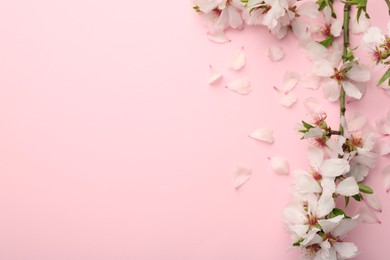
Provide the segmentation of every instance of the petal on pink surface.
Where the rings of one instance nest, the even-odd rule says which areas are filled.
[[[244,47],[242,47],[237,51],[235,52],[231,59],[229,63],[228,68],[232,70],[239,70],[245,66],[246,58],[244,51]]]
[[[390,191],[390,165],[385,166],[382,170],[381,173],[383,184],[387,193],[388,192]]]
[[[300,78],[300,76],[297,72],[293,71],[286,71],[283,76],[283,80],[282,89],[280,89],[283,93],[287,93],[293,89],[297,84]]]
[[[208,34],[208,38],[209,40],[214,42],[217,43],[224,43],[231,42],[231,40],[224,34],[226,33],[220,32],[218,33],[212,34]]]
[[[249,135],[252,138],[259,141],[266,142],[271,144],[274,142],[273,131],[272,129],[268,128],[258,128]]]
[[[369,208],[366,205],[362,205],[359,209],[359,215],[360,215],[359,219],[363,222],[369,224],[380,224],[381,222],[378,218],[376,214]]]
[[[248,181],[252,173],[252,171],[250,168],[240,165],[238,166],[237,166],[233,173],[234,183],[234,188],[237,189],[242,186],[242,185]]]
[[[231,82],[226,86],[227,88],[241,95],[245,95],[249,94],[252,90],[250,81],[245,79],[239,79]]]
[[[314,97],[309,97],[304,100],[304,105],[308,112],[313,113],[320,113],[322,110],[322,106],[319,99],[318,99]]]
[[[286,159],[285,159],[281,157],[273,157],[269,158],[271,165],[271,167],[276,174],[283,175],[288,175],[289,173],[289,165]]]
[[[280,104],[284,106],[289,108],[290,107],[295,104],[297,100],[297,96],[291,93],[286,94],[282,93],[280,93],[279,96],[279,100]]]
[[[320,77],[318,77],[311,73],[309,73],[302,76],[299,83],[302,87],[310,89],[318,89],[320,85]]]
[[[375,147],[375,152],[382,156],[384,156],[390,154],[390,144],[383,142],[377,142],[376,146]]]
[[[209,78],[208,83],[211,85],[217,81],[221,78],[222,78],[222,74],[214,70],[212,66],[210,64],[209,69]]]
[[[358,112],[356,112],[348,114],[347,121],[348,130],[351,132],[359,131],[360,130],[366,125],[367,121],[367,120],[362,114]]]
[[[368,194],[364,196],[364,199],[369,207],[379,212],[382,212],[382,204],[378,196],[374,193],[372,194]]]
[[[282,48],[278,45],[274,44],[269,47],[268,54],[269,59],[274,62],[282,60],[283,56],[284,58],[284,53]]]

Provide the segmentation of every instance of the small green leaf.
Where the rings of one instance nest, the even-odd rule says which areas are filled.
[[[338,208],[334,208],[330,214],[329,213],[329,218],[333,218],[341,215],[344,215],[345,218],[349,218],[351,217],[347,216],[343,210]]]
[[[310,129],[315,127],[311,125],[304,121],[302,121],[303,126],[307,129]]]
[[[352,197],[357,201],[361,201],[362,200],[362,196],[359,192],[359,194],[357,194],[353,196]]]
[[[327,47],[331,46],[334,40],[334,36],[333,35],[329,35],[326,39],[320,42],[319,43],[325,47],[327,48]]]
[[[300,244],[305,240],[302,238],[299,239],[299,240],[294,243],[293,242],[293,246],[297,247],[301,245]]]
[[[344,197],[345,201],[345,207],[347,207],[349,203],[350,199],[351,198],[346,196]]]
[[[362,183],[358,183],[359,188],[360,192],[368,194],[372,194],[374,193],[372,189],[368,186]]]
[[[378,86],[380,85],[390,78],[390,67],[383,76],[382,76],[377,85]]]

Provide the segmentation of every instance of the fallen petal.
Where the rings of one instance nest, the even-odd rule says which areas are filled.
[[[245,65],[246,59],[244,51],[244,47],[243,46],[240,50],[236,51],[236,52],[233,56],[229,63],[229,64],[228,68],[232,70],[239,70]]]
[[[214,70],[212,66],[210,64],[209,68],[210,66],[209,73],[209,78],[208,82],[210,85],[214,83],[219,80],[222,76],[222,74]]]
[[[280,46],[273,44],[275,45],[271,45],[268,51],[268,56],[270,60],[274,62],[279,61],[284,57],[284,53],[282,48]]]
[[[271,167],[276,174],[283,175],[288,175],[289,173],[289,166],[288,162],[284,158],[278,157],[272,157],[268,159],[270,159]]]
[[[238,165],[240,166],[237,166],[233,173],[234,181],[234,188],[237,189],[242,186],[242,185],[248,181],[252,173],[252,170],[244,166]]]
[[[386,192],[389,192],[390,190],[390,165],[388,165],[382,169],[381,174],[383,182]]]
[[[364,199],[368,205],[370,207],[375,210],[379,212],[382,212],[382,205],[380,200],[376,194],[375,193],[373,194],[368,194],[364,196]]]
[[[297,96],[291,93],[286,94],[282,93],[280,93],[279,96],[279,100],[280,104],[286,107],[290,107],[294,104],[295,104],[297,100]]]
[[[355,132],[360,130],[366,125],[367,121],[367,119],[362,115],[358,112],[357,112],[349,114],[347,120],[348,130],[351,132]]]
[[[268,128],[259,128],[252,132],[249,136],[254,139],[272,144],[274,142],[273,131],[272,129]]]
[[[231,90],[237,93],[242,95],[246,95],[250,93],[252,90],[250,81],[245,79],[239,79],[229,83],[226,87]]]
[[[300,76],[297,72],[291,71],[286,71],[284,74],[283,78],[283,82],[281,91],[285,92],[283,93],[287,93],[290,91],[295,87],[298,82],[300,78]]]
[[[231,42],[231,40],[222,32],[214,34],[208,34],[208,39],[211,41],[218,43],[224,43]]]
[[[380,224],[381,222],[373,211],[365,205],[362,205],[359,210],[359,215],[360,215],[359,219],[363,222],[369,224]]]
[[[320,103],[319,99],[318,99],[314,97],[309,97],[304,100],[304,105],[308,112],[313,113],[320,113],[322,110],[322,105]]]

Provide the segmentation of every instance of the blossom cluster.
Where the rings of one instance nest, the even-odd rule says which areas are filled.
[[[338,13],[338,9],[333,5],[335,1],[322,0],[312,1],[279,0],[194,0],[194,8],[202,17],[208,29],[209,39],[219,43],[229,42],[225,32],[228,28],[241,29],[246,25],[265,26],[273,36],[281,40],[291,30],[312,63],[311,72],[305,76],[305,81],[314,90],[320,86],[325,98],[331,102],[340,102],[340,125],[337,129],[331,128],[327,121],[327,114],[313,101],[310,121],[306,120],[299,124],[298,129],[303,140],[308,140],[310,144],[307,154],[309,164],[308,169],[294,171],[292,195],[294,200],[285,208],[283,216],[285,225],[292,238],[293,246],[301,248],[304,259],[349,259],[358,255],[358,249],[355,244],[346,240],[346,236],[360,220],[372,223],[380,223],[374,211],[381,211],[381,203],[370,187],[365,184],[365,179],[375,167],[379,157],[390,153],[390,147],[382,144],[379,137],[390,134],[390,111],[386,118],[377,123],[377,129],[368,126],[366,119],[359,114],[345,115],[347,101],[359,101],[365,94],[370,84],[372,69],[355,57],[354,48],[350,46],[349,33],[363,34],[362,45],[366,48],[377,65],[383,66],[386,70],[378,84],[388,83],[386,89],[390,94],[390,21],[387,34],[382,33],[378,27],[370,27],[369,16],[366,10],[367,0],[353,0],[339,1],[344,5],[343,16]],[[283,89],[278,89],[282,97],[282,105],[289,107],[296,101],[296,97],[288,93],[297,83],[299,74],[285,74]],[[260,129],[250,137],[270,143],[274,142],[270,129]],[[351,199],[362,205],[356,216],[349,216],[345,210]],[[382,170],[386,189],[390,191],[390,165]],[[271,61],[279,61],[284,54],[278,49],[270,49]],[[285,163],[271,160],[274,169],[280,169],[284,174],[289,171]],[[237,187],[242,185],[249,175],[246,171]],[[237,60],[243,61],[242,50]]]

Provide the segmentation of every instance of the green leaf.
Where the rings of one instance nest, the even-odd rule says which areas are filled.
[[[200,10],[199,6],[193,6],[193,8],[196,12],[200,12]]]
[[[345,213],[342,209],[336,208],[335,207],[329,215],[329,218],[333,218],[341,215],[344,215],[345,218],[350,218],[349,216],[345,214]]]
[[[293,246],[297,247],[301,245],[300,244],[305,240],[302,238],[301,238],[298,240],[294,243],[293,242]]]
[[[320,42],[319,43],[325,47],[327,48],[327,47],[331,46],[334,40],[334,36],[333,35],[329,35],[326,39]]]
[[[362,196],[359,192],[359,194],[357,194],[353,196],[352,197],[357,201],[361,201],[362,200]]]
[[[360,192],[368,194],[373,194],[374,192],[370,187],[362,183],[358,183],[359,188]]]
[[[345,207],[347,207],[349,203],[350,199],[351,198],[346,196],[344,197],[345,201]]]
[[[311,125],[304,121],[302,121],[303,126],[307,129],[310,129],[315,127]]]
[[[378,86],[380,85],[390,78],[390,67],[383,76],[382,76],[377,85]]]

